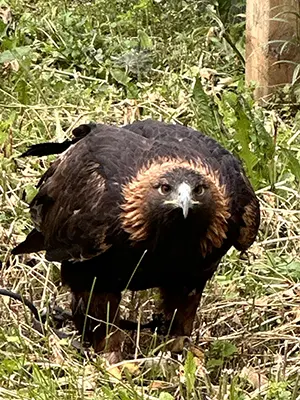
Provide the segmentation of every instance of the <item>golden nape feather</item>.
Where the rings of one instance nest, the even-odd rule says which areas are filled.
[[[165,319],[171,323],[170,331],[175,337],[190,336],[195,315],[206,282],[212,277],[221,259],[232,246],[244,252],[255,239],[260,221],[259,203],[239,161],[213,139],[187,127],[148,120],[144,120],[120,128],[99,124],[89,124],[76,128],[75,139],[64,142],[62,146],[46,143],[32,147],[24,155],[42,155],[64,151],[44,174],[40,181],[38,193],[30,205],[31,214],[35,228],[22,243],[13,250],[13,254],[45,250],[47,259],[61,262],[61,277],[64,284],[68,285],[73,295],[72,305],[74,322],[79,332],[84,330],[86,309],[92,286],[93,291],[85,335],[97,351],[107,351],[112,362],[121,359],[122,336],[118,327],[120,322],[119,305],[122,289],[141,290],[156,287],[162,292],[162,308]],[[115,322],[109,326],[110,333],[107,339],[107,325],[99,320]]]
[[[203,164],[200,158],[187,161],[181,158],[173,158],[163,157],[150,161],[140,169],[130,182],[124,185],[122,192],[125,200],[122,206],[123,213],[121,213],[122,225],[123,229],[130,234],[130,240],[135,241],[139,241],[146,240],[148,236],[147,218],[145,216],[144,208],[147,204],[147,196],[152,187],[165,173],[174,171],[179,168],[183,168],[187,171],[194,171],[204,178],[205,184],[209,187],[215,206],[215,211],[206,232],[199,243],[203,257],[214,248],[220,248],[225,238],[228,227],[227,222],[230,216],[229,205],[229,197],[226,191],[226,185],[221,183],[218,171],[211,170],[208,165]]]

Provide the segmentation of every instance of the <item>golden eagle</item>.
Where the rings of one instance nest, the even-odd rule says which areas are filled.
[[[135,122],[122,128],[101,124],[86,124],[74,129],[74,139],[60,143],[46,143],[33,146],[23,155],[44,155],[54,153],[62,153],[44,174],[38,185],[39,191],[29,206],[34,227],[23,243],[19,244],[12,252],[16,254],[45,251],[48,260],[61,262],[61,281],[70,287],[73,296],[72,307],[75,325],[82,332],[84,325],[86,330],[85,334],[98,352],[104,350],[111,355],[111,360],[120,359],[122,336],[118,329],[120,293],[126,288],[134,291],[157,287],[161,291],[163,312],[167,321],[172,321],[171,334],[175,336],[190,336],[196,311],[206,282],[211,278],[221,259],[232,246],[243,252],[252,244],[257,234],[260,218],[259,203],[239,161],[212,138],[188,127],[149,120]],[[112,332],[107,339],[107,325],[98,321],[113,322]],[[85,316],[88,304],[89,322],[85,325]]]

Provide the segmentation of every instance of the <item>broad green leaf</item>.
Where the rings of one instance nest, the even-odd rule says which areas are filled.
[[[289,149],[281,149],[281,150],[285,156],[289,167],[291,171],[295,176],[300,183],[300,164],[299,160],[295,157],[294,152]]]
[[[174,400],[174,397],[170,394],[166,392],[161,392],[159,396],[159,400]]]
[[[36,187],[37,186],[31,185],[30,184],[26,186],[25,185],[26,200],[29,204],[32,201],[36,194],[37,194],[38,190]]]
[[[152,40],[151,39],[146,32],[142,30],[138,30],[138,35],[140,42],[140,44],[141,48],[146,49],[151,49],[153,46]]]
[[[29,46],[21,46],[23,47],[18,47],[12,50],[7,50],[1,53],[0,56],[0,64],[1,64],[15,60],[20,60],[25,56],[31,51],[31,47]]]
[[[196,109],[197,115],[200,119],[200,129],[209,134],[213,133],[218,125],[212,107],[211,109],[211,104],[212,100],[205,92],[202,85],[201,80],[197,78],[194,85],[193,89],[192,96],[195,102]]]
[[[251,128],[251,124],[249,119],[244,110],[239,102],[237,102],[235,107],[236,113],[236,117],[237,117],[236,121],[233,125],[236,131],[235,136],[239,142],[241,146],[241,150],[239,153],[239,155],[245,163],[247,172],[252,182],[255,183],[256,179],[253,169],[259,160],[256,154],[252,152],[250,146],[251,140],[250,136]]]
[[[215,367],[219,367],[223,365],[224,361],[223,359],[211,359],[207,361],[206,366],[208,370],[211,370],[215,368]]]
[[[111,69],[111,71],[110,71],[113,78],[119,83],[123,84],[125,86],[127,85],[130,80],[130,79],[126,73],[123,70],[119,69]]]
[[[237,352],[237,347],[235,345],[228,342],[225,342],[224,348],[223,355],[225,358],[231,356]]]

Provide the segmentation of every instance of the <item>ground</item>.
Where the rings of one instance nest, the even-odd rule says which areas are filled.
[[[71,129],[82,122],[95,121],[123,125],[136,119],[150,117],[189,125],[211,135],[241,158],[261,203],[262,221],[258,239],[245,256],[233,250],[225,257],[216,275],[206,288],[195,324],[193,342],[198,346],[177,359],[162,350],[160,354],[146,333],[129,336],[129,357],[123,370],[106,367],[102,359],[93,355],[81,355],[65,340],[59,340],[49,329],[42,335],[32,329],[31,315],[22,304],[0,297],[0,398],[9,399],[211,399],[232,399],[299,400],[300,336],[300,263],[299,253],[300,211],[299,207],[300,155],[299,115],[297,111],[297,85],[273,97],[268,107],[261,108],[253,101],[251,90],[244,85],[244,1],[219,1],[220,7],[213,6],[211,1],[145,0],[44,1],[0,0],[0,194],[1,198],[0,255],[1,265],[0,286],[20,293],[32,300],[40,310],[55,303],[67,308],[69,299],[68,290],[59,286],[59,266],[46,262],[42,253],[23,257],[11,257],[10,249],[22,240],[31,227],[27,204],[36,192],[35,184],[53,157],[40,160],[17,158],[28,145],[48,140],[60,141],[70,136]],[[144,321],[151,317],[158,296],[153,291],[138,294],[125,293],[122,315]]]

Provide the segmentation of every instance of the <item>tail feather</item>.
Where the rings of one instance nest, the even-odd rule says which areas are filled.
[[[61,143],[49,142],[48,142],[31,145],[24,153],[22,153],[20,157],[35,156],[43,156],[55,154],[59,154],[63,152],[69,147],[73,144],[73,140],[67,140]]]
[[[24,153],[22,153],[20,157],[35,156],[44,156],[56,154],[59,154],[63,152],[78,141],[89,134],[97,125],[93,123],[88,124],[83,124],[79,126],[72,131],[74,138],[71,140],[66,140],[60,143],[52,142],[48,142],[31,145]]]
[[[45,250],[44,237],[40,232],[35,229],[33,229],[28,235],[25,240],[14,248],[13,248],[11,252],[13,255],[24,254]]]

